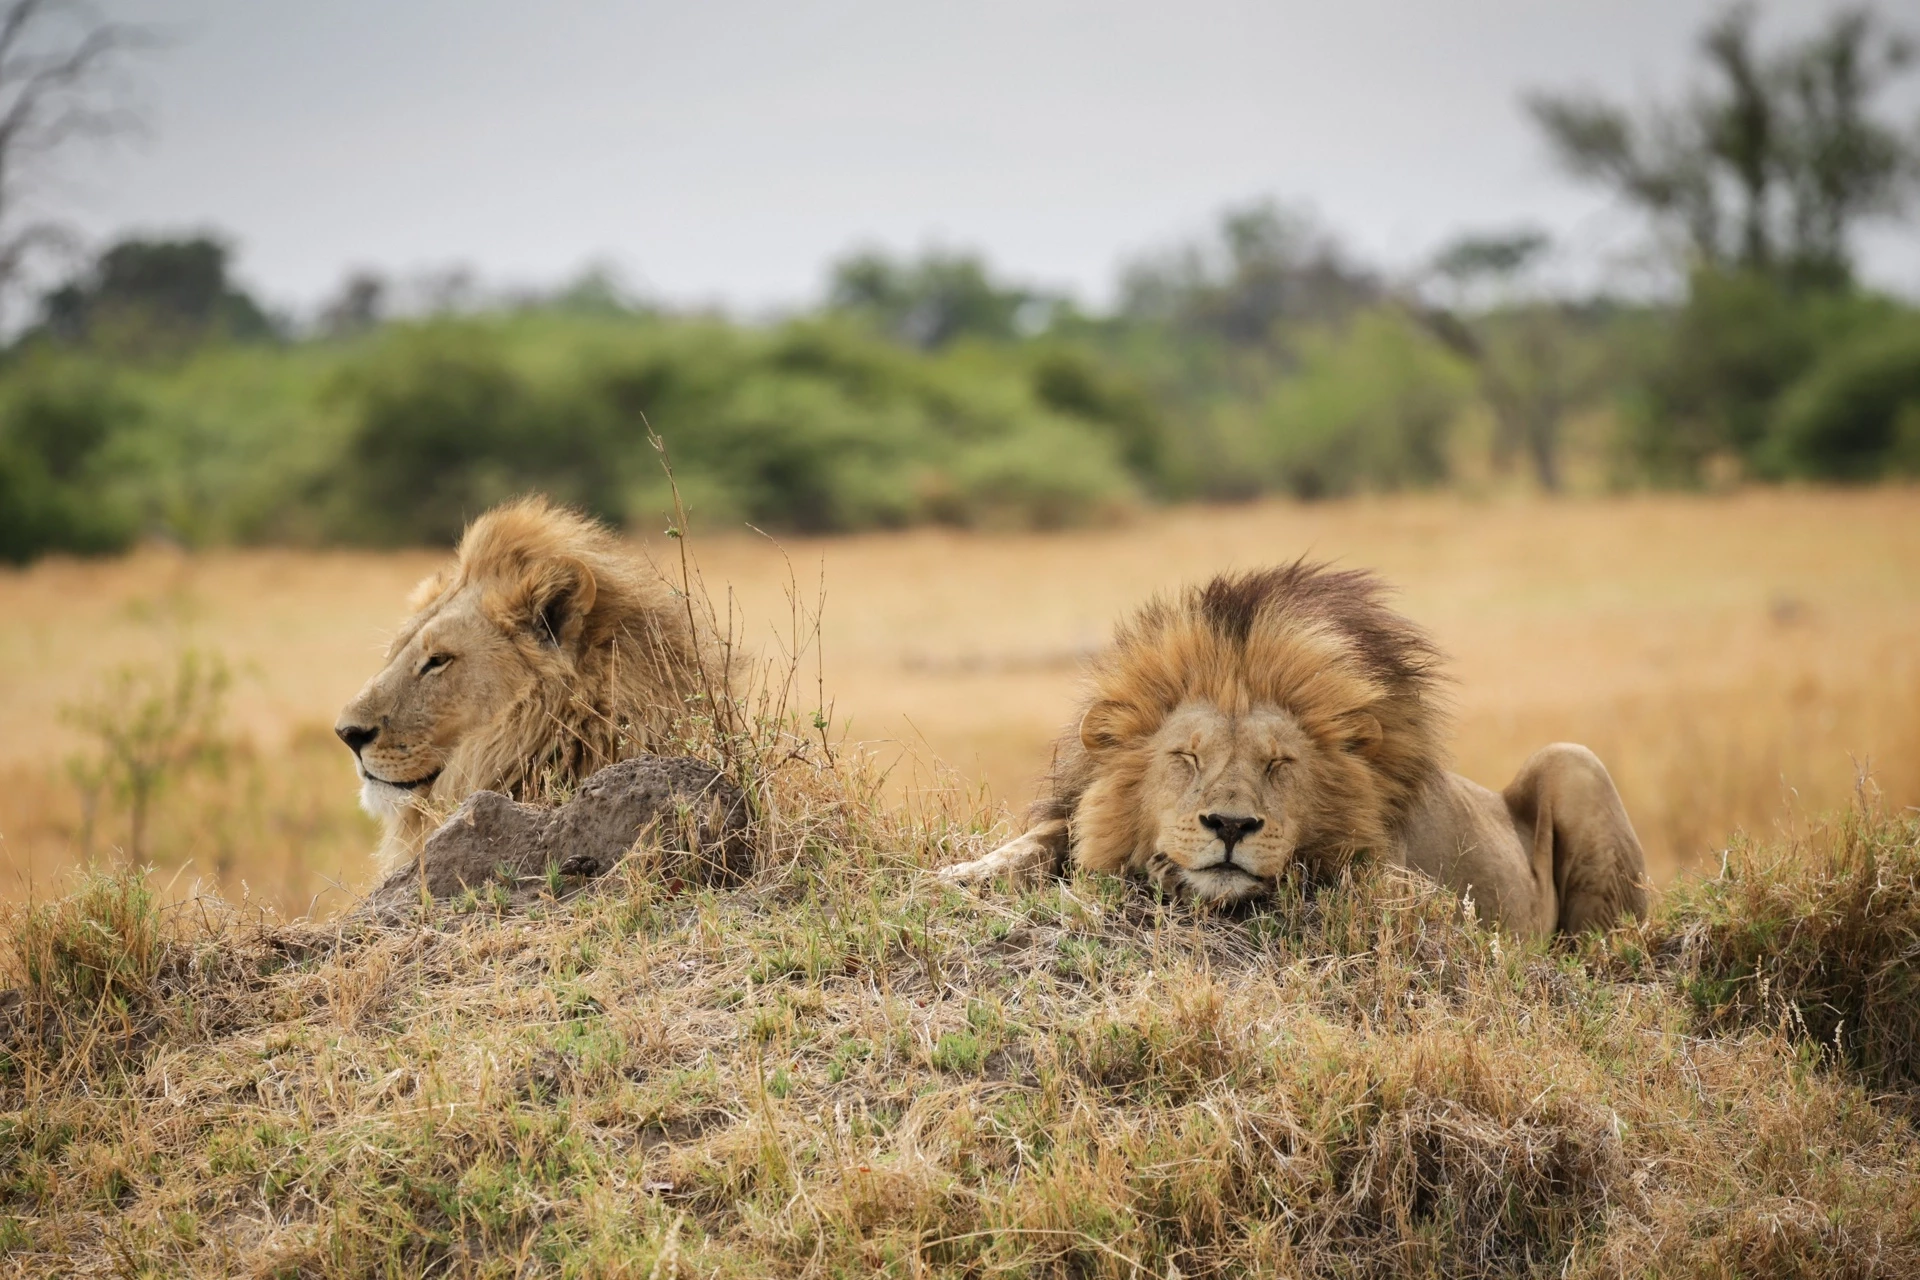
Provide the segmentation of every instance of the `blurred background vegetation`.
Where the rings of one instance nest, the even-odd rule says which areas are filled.
[[[1854,484],[1920,474],[1920,309],[1857,283],[1851,246],[1864,225],[1911,218],[1920,177],[1920,133],[1882,110],[1886,88],[1912,70],[1913,47],[1871,11],[1844,12],[1810,36],[1762,47],[1751,9],[1733,9],[1702,36],[1692,92],[1634,113],[1598,98],[1541,94],[1523,104],[1569,174],[1637,210],[1680,284],[1665,294],[1568,293],[1550,237],[1524,226],[1463,236],[1416,270],[1392,272],[1352,258],[1333,229],[1280,202],[1229,208],[1203,233],[1127,264],[1101,311],[1006,278],[968,252],[856,252],[833,264],[813,310],[758,322],[651,306],[597,272],[545,293],[491,296],[458,274],[422,286],[359,273],[315,316],[275,316],[231,278],[231,245],[214,234],[128,238],[99,250],[38,299],[0,358],[0,560],[115,551],[144,536],[187,543],[444,543],[477,511],[511,493],[540,488],[620,524],[659,528],[671,506],[650,431],[662,437],[696,526],[827,532],[935,523],[1029,529],[1111,520],[1144,503],[1286,494],[1305,499],[1425,487],[1584,489],[1808,480]],[[53,242],[48,228],[7,224],[13,192],[0,180],[0,287],[18,292],[27,251]],[[119,32],[88,56],[110,57],[135,43]]]

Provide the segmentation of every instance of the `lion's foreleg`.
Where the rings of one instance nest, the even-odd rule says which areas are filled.
[[[943,868],[940,873],[943,878],[954,883],[977,884],[1003,877],[1016,886],[1030,885],[1061,872],[1066,862],[1069,843],[1068,822],[1064,819],[1053,819],[1039,824],[978,859]]]

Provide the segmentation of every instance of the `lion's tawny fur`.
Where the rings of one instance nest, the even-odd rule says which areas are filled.
[[[450,565],[417,586],[408,603],[415,612],[399,627],[387,665],[343,716],[399,735],[398,720],[415,724],[414,735],[444,749],[395,743],[393,759],[420,759],[412,774],[438,763],[437,780],[389,816],[379,862],[391,866],[414,852],[439,818],[476,790],[492,789],[526,801],[549,789],[567,789],[610,763],[647,751],[673,750],[673,734],[691,698],[725,693],[731,657],[701,615],[653,566],[601,524],[537,496],[509,503],[479,516],[468,528]],[[485,688],[484,707],[446,693],[437,706],[430,674],[414,672],[416,638],[459,626],[485,633],[489,624],[498,632],[461,655],[463,689]],[[449,746],[443,725],[466,724]]]
[[[1301,561],[1283,567],[1217,579],[1172,599],[1155,598],[1119,627],[1112,645],[1092,661],[1083,713],[1101,707],[1117,744],[1094,759],[1077,722],[1059,740],[1048,785],[1031,812],[1031,825],[1067,819],[1080,864],[1116,871],[1137,844],[1144,813],[1134,794],[1145,769],[1145,744],[1168,714],[1188,699],[1205,699],[1233,713],[1260,702],[1286,708],[1327,751],[1320,774],[1322,822],[1304,835],[1296,855],[1312,869],[1328,869],[1361,849],[1389,847],[1444,764],[1442,744],[1447,727],[1437,649],[1425,632],[1383,604],[1384,584],[1368,571],[1337,569]],[[1378,722],[1379,739],[1364,756],[1334,750],[1358,714]]]
[[[981,857],[942,870],[961,884],[1006,876],[1020,883],[1067,866],[1144,876],[1175,892],[1216,903],[1243,902],[1275,887],[1291,867],[1324,879],[1362,852],[1429,875],[1491,925],[1528,937],[1607,926],[1622,915],[1645,914],[1644,856],[1613,781],[1592,751],[1558,742],[1535,752],[1504,792],[1493,792],[1443,768],[1440,655],[1424,631],[1383,604],[1383,586],[1372,574],[1300,562],[1277,569],[1220,578],[1171,600],[1156,599],[1119,627],[1114,644],[1093,662],[1082,717],[1057,746],[1054,768],[1025,832]]]

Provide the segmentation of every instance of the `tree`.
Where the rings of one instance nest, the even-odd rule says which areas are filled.
[[[1429,333],[1473,369],[1482,396],[1494,416],[1493,456],[1496,466],[1507,466],[1516,452],[1525,451],[1540,487],[1554,493],[1562,486],[1560,458],[1563,427],[1570,408],[1585,391],[1564,309],[1531,286],[1532,273],[1552,245],[1543,232],[1525,228],[1505,233],[1462,236],[1436,255],[1430,272],[1452,305],[1415,307],[1415,314]]]
[[[386,317],[390,290],[387,280],[377,273],[369,270],[357,270],[349,273],[332,299],[323,304],[318,316],[318,330],[326,336],[337,338],[354,336],[375,329]]]
[[[1755,270],[1799,285],[1844,288],[1852,282],[1851,238],[1862,222],[1903,213],[1920,182],[1920,134],[1912,138],[1874,113],[1876,101],[1913,60],[1913,45],[1868,9],[1843,10],[1815,34],[1765,52],[1756,45],[1756,9],[1743,3],[1729,9],[1702,34],[1700,46],[1708,77],[1682,101],[1656,107],[1637,120],[1628,110],[1590,95],[1530,94],[1526,105],[1563,165],[1575,176],[1608,188],[1667,230],[1678,232],[1694,267]]]
[[[173,349],[212,337],[247,339],[271,336],[274,326],[256,302],[230,280],[228,246],[214,237],[203,235],[176,239],[127,238],[107,248],[89,269],[44,296],[42,328],[48,335],[68,342],[90,342],[140,351]]]
[[[830,269],[828,308],[864,318],[894,339],[921,350],[933,350],[965,334],[999,340],[1019,336],[1033,312],[1050,310],[1053,300],[1028,289],[1006,286],[993,279],[981,257],[932,249],[915,261],[897,260],[881,251],[865,250],[841,259]]]
[[[48,159],[78,139],[103,140],[125,131],[134,121],[125,101],[124,69],[130,54],[153,45],[152,35],[139,27],[100,21],[82,0],[8,0],[0,5],[0,327],[4,327],[4,304],[38,254],[70,247],[73,233],[59,220],[30,216],[32,188]]]
[[[1138,260],[1122,273],[1120,311],[1131,319],[1165,323],[1248,346],[1269,343],[1277,325],[1343,319],[1378,295],[1374,280],[1348,263],[1338,244],[1310,216],[1266,200],[1223,211],[1213,237]]]

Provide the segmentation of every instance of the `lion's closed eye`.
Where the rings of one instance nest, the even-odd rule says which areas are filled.
[[[455,655],[444,653],[436,653],[429,656],[422,664],[417,674],[423,676],[442,669],[454,660]]]

